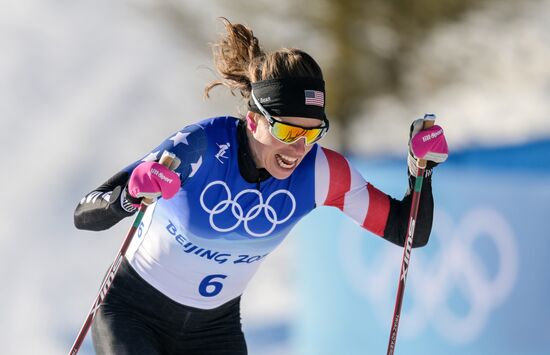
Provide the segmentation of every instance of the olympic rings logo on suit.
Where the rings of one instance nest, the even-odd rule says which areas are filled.
[[[288,221],[294,213],[296,208],[296,202],[295,198],[289,190],[280,189],[272,192],[264,203],[264,198],[260,191],[253,189],[245,189],[241,191],[233,198],[230,190],[225,182],[217,180],[210,183],[205,187],[200,196],[200,203],[203,210],[209,214],[209,222],[211,227],[218,232],[229,232],[235,230],[243,223],[245,231],[250,235],[254,237],[264,237],[270,234],[275,230],[276,226]],[[276,210],[270,204],[273,198],[279,195],[287,195],[291,203],[291,211],[281,219]],[[206,192],[216,185],[220,186],[224,189],[227,196],[226,199],[221,200],[215,204],[212,208],[208,207],[204,199]],[[215,222],[215,216],[225,212],[229,207],[232,214],[235,219],[235,223],[228,227],[220,227]],[[268,222],[271,223],[271,227],[265,232],[252,231],[248,223],[261,217],[262,212]],[[252,194],[257,196],[259,202],[248,210],[246,213],[238,201],[242,197],[247,194]]]

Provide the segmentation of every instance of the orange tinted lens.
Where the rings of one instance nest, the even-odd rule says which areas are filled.
[[[302,128],[288,125],[279,122],[275,122],[271,129],[271,132],[274,136],[276,138],[283,142],[288,143],[292,143],[298,140],[299,138],[304,137],[306,138],[306,143],[310,144],[318,140],[321,134],[322,130],[321,128],[307,129]]]
[[[304,135],[304,129],[297,127],[287,125],[279,122],[275,122],[275,123],[271,128],[271,132],[274,136],[276,138],[286,143],[290,143],[294,142],[302,136]]]
[[[314,128],[316,129],[312,129],[306,130],[306,132],[304,136],[306,137],[306,142],[307,144],[311,144],[318,140],[321,137],[322,129],[318,128]]]

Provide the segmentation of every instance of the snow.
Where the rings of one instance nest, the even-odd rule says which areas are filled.
[[[57,354],[67,352],[91,305],[103,274],[114,257],[131,221],[127,220],[109,231],[98,233],[77,231],[72,224],[72,212],[81,197],[128,163],[141,156],[172,132],[200,118],[223,114],[234,114],[235,99],[216,91],[209,102],[202,99],[203,85],[214,76],[201,66],[210,65],[209,48],[189,38],[175,36],[135,5],[149,2],[95,0],[21,0],[0,3],[0,138],[3,154],[0,242],[1,277],[4,281],[1,294],[0,333],[5,354]],[[550,12],[550,0],[526,2],[509,9],[509,2],[470,16],[464,23],[445,26],[429,37],[412,62],[407,82],[410,94],[404,101],[389,97],[377,98],[365,104],[365,110],[352,129],[355,152],[365,154],[400,153],[406,148],[407,122],[429,110],[438,113],[440,123],[446,128],[451,148],[521,142],[550,135],[550,30],[545,16]],[[243,317],[249,328],[290,321],[294,303],[291,274],[293,241],[291,237],[262,267],[244,298]],[[219,9],[205,7],[195,15],[214,28]]]

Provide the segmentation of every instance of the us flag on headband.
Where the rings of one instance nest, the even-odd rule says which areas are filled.
[[[322,107],[324,107],[324,93],[320,91],[314,90],[305,90],[305,104],[308,105],[314,105]]]

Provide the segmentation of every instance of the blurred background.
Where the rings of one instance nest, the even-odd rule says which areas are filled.
[[[430,245],[413,251],[396,354],[548,354],[550,347],[550,309],[546,300],[550,289],[546,251],[550,249],[548,222],[550,207],[550,0],[419,0],[415,1],[351,0],[257,1],[137,0],[0,0],[0,139],[4,160],[1,177],[0,234],[0,341],[3,354],[62,354],[68,352],[96,294],[103,275],[132,221],[128,219],[102,233],[76,231],[71,216],[80,198],[127,164],[144,155],[174,131],[203,118],[242,112],[242,102],[220,88],[207,100],[202,99],[204,85],[215,78],[209,45],[224,30],[218,16],[252,27],[265,50],[296,46],[312,54],[325,70],[331,131],[322,144],[343,152],[374,185],[399,199],[406,191],[406,144],[410,122],[426,112],[436,113],[449,141],[452,157],[434,173],[435,219]],[[320,208],[303,220],[277,251],[266,260],[243,297],[243,323],[251,354],[325,355],[386,353],[402,251],[356,226],[336,210]],[[94,354],[89,340],[80,354]]]

